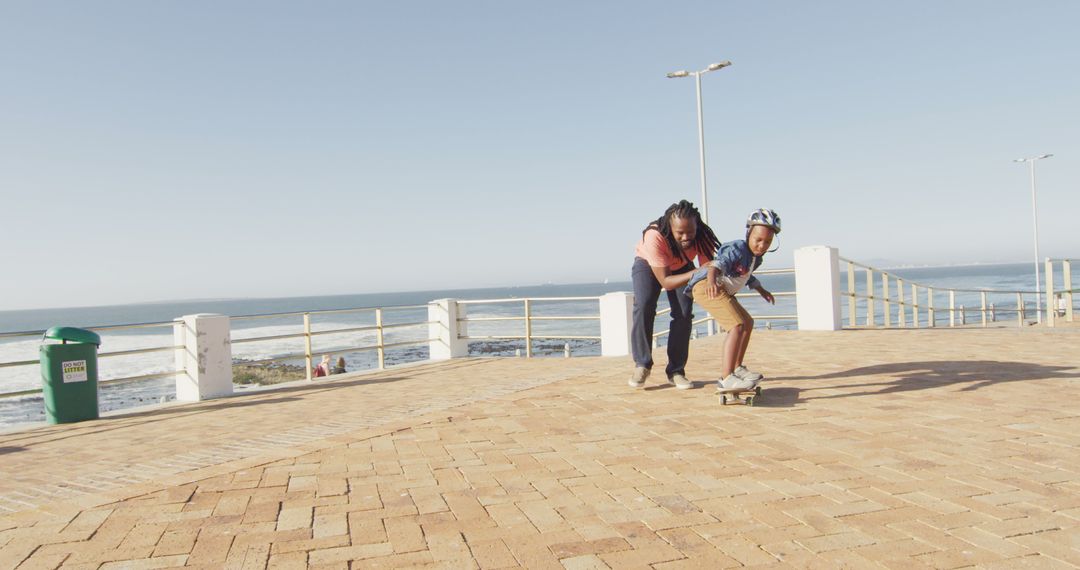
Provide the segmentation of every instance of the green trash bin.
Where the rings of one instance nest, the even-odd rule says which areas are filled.
[[[45,413],[48,424],[68,423],[99,418],[97,385],[98,381],[97,350],[101,343],[100,336],[92,331],[70,327],[54,327],[45,332],[44,338],[61,342],[42,344],[40,348],[40,364],[42,376]]]

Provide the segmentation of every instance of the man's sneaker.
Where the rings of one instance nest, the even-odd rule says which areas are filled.
[[[735,391],[744,390],[748,391],[754,389],[754,384],[752,381],[738,377],[733,373],[718,381],[718,389],[725,391]]]
[[[673,383],[678,390],[684,390],[693,388],[693,382],[687,379],[685,375],[681,373],[677,373],[669,377],[669,382]]]
[[[763,378],[763,375],[759,373],[751,371],[741,364],[732,372],[735,376],[752,381],[755,387],[759,384]]]
[[[646,380],[650,374],[651,370],[643,367],[636,367],[628,383],[629,386],[635,388],[640,388],[644,386]]]

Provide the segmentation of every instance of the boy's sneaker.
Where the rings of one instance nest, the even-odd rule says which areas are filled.
[[[759,373],[751,371],[741,364],[732,372],[735,376],[752,381],[755,387],[759,384],[763,378],[763,375]]]
[[[718,389],[725,391],[753,390],[754,386],[753,381],[738,377],[733,373],[718,381]]]
[[[646,380],[650,374],[651,370],[643,367],[636,367],[628,383],[629,386],[635,388],[640,388],[644,386]]]
[[[669,377],[669,381],[675,385],[677,389],[682,390],[690,389],[694,386],[692,381],[688,380],[684,374],[681,373],[677,373]]]

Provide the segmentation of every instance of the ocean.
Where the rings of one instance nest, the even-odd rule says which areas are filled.
[[[426,308],[389,309],[422,305],[439,298],[494,299],[597,296],[608,292],[632,290],[629,282],[601,283],[305,297],[250,299],[197,300],[94,307],[0,311],[0,333],[43,330],[53,326],[96,327],[144,323],[169,323],[179,316],[198,313],[217,313],[235,317],[370,307],[385,307],[384,324],[421,322],[427,319]],[[1025,296],[1029,319],[1034,308],[1034,269],[1031,263],[887,269],[890,274],[911,283],[938,288],[1020,290],[1032,293]],[[244,338],[293,334],[303,332],[302,317],[293,315],[254,319],[234,319],[232,329],[234,363],[240,364],[304,351],[302,338],[280,339],[243,343]],[[169,401],[174,398],[174,379],[167,378],[100,387],[100,408],[105,411]],[[345,357],[348,371],[376,368],[376,351],[350,351],[346,348],[375,344],[374,331],[314,335],[313,348],[317,361],[322,354]],[[104,358],[99,362],[100,380],[166,372],[174,369],[171,351]],[[102,353],[173,345],[171,327],[156,327],[102,332]],[[41,395],[0,399],[0,427],[44,421]],[[769,315],[795,315],[795,297],[780,296],[773,307],[755,296],[741,299],[760,327],[795,328],[790,319],[768,319]],[[600,336],[598,320],[555,320],[533,322],[534,336]],[[562,357],[567,343],[573,355],[599,355],[599,341],[588,339],[533,340],[534,356]],[[40,336],[0,337],[0,363],[38,359]],[[0,368],[0,393],[40,388],[40,373],[37,365]],[[316,314],[311,317],[313,332],[374,325],[373,312]],[[575,301],[571,302],[534,302],[531,309],[536,316],[597,315],[596,302]],[[486,338],[470,342],[470,355],[511,356],[524,351],[524,340]],[[468,336],[487,337],[525,334],[523,321],[487,321],[468,324]],[[469,317],[503,317],[524,316],[523,302],[493,305],[469,305]],[[405,346],[386,350],[386,363],[392,365],[428,359],[427,346]],[[387,329],[384,343],[426,340],[427,327]],[[794,292],[794,274],[761,275],[760,279],[771,292]],[[1015,322],[1015,294],[989,296],[1001,313],[997,320]],[[981,301],[978,292],[961,292],[956,294],[956,303],[978,308]],[[936,299],[938,326],[948,321],[946,297]],[[857,292],[864,293],[865,275],[857,271]],[[841,291],[846,291],[846,264],[841,264]],[[656,331],[666,330],[667,316],[657,318]],[[293,365],[302,375],[303,358],[285,363]],[[865,301],[859,300],[858,321],[863,322]],[[661,295],[659,309],[667,308],[666,295]],[[696,319],[705,316],[701,308],[695,308]],[[847,301],[841,303],[847,325]],[[698,325],[696,334],[705,334],[705,325]],[[881,284],[875,282],[875,295],[879,295]],[[1073,283],[1080,282],[1074,268]]]

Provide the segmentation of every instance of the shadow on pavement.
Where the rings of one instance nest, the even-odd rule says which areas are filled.
[[[769,388],[767,383],[762,383],[762,394],[755,399],[754,407],[791,407],[803,401],[800,397],[800,388],[792,387],[781,387]]]
[[[804,391],[821,390],[834,390],[852,388],[865,390],[822,396],[807,399],[847,397],[865,395],[876,395],[939,388],[950,385],[965,384],[959,391],[973,391],[996,384],[1007,382],[1054,379],[1071,379],[1080,378],[1080,369],[1072,366],[1052,366],[1021,362],[979,360],[981,361],[923,361],[885,364],[855,368],[843,371],[811,376],[792,376],[771,378],[770,381],[813,381],[867,377],[865,382],[826,384],[800,388]],[[876,381],[882,376],[893,376],[890,380]],[[783,388],[773,388],[768,393],[779,392]]]

